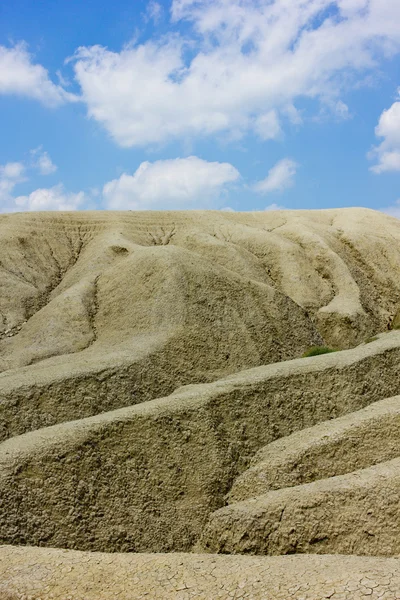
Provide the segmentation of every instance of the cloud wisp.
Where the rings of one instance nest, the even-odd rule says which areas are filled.
[[[284,158],[278,162],[270,169],[266,178],[254,184],[251,188],[256,192],[262,194],[267,194],[273,192],[280,192],[294,185],[294,179],[299,165],[293,160],[288,158]]]
[[[264,211],[272,211],[283,210],[287,210],[285,206],[279,205],[275,203],[272,203],[264,208]]]
[[[380,208],[379,210],[384,213],[389,215],[390,216],[400,219],[400,198],[393,202],[395,203],[384,208]]]
[[[38,170],[41,175],[49,175],[57,171],[57,167],[52,161],[48,153],[43,150],[42,146],[35,149],[30,151],[32,158],[32,166]]]

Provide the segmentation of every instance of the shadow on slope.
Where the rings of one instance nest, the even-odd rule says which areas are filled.
[[[195,253],[174,246],[158,247],[144,247],[136,246],[115,264],[68,287],[34,315],[18,335],[3,342],[3,364],[17,369],[5,371],[0,378],[0,412],[4,437],[58,422],[92,415],[102,411],[136,403],[170,392],[181,384],[197,381],[209,381],[246,367],[292,358],[320,338],[312,322],[303,309],[269,285],[248,279],[222,267],[212,265]],[[58,350],[63,352],[62,356],[50,358],[30,367],[20,368],[27,364]],[[66,355],[65,350],[76,351]]]

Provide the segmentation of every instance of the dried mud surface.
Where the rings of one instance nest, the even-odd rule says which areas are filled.
[[[364,558],[348,556],[315,556],[271,557],[219,556],[176,554],[162,555],[105,554],[28,548],[0,548],[2,574],[0,589],[2,600],[38,600],[42,598],[57,600],[158,600],[162,599],[187,600],[235,599],[240,600],[379,600],[398,600],[400,596],[400,561],[396,559]]]
[[[400,319],[400,221],[366,209],[314,211],[279,211],[264,213],[168,212],[0,214],[0,545],[0,597],[6,600],[105,600],[109,598],[224,598],[285,599],[400,598],[400,461],[400,331],[390,330]],[[300,358],[309,347],[325,344],[342,351],[311,358]]]

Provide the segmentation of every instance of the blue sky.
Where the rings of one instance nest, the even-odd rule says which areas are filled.
[[[115,2],[64,0],[3,0],[0,8],[0,212],[29,210],[230,208],[236,210],[263,210],[267,208],[322,208],[361,206],[379,209],[400,217],[400,2],[396,0],[194,0]]]

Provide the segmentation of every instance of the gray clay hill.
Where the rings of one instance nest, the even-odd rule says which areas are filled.
[[[183,600],[246,599],[251,600],[400,599],[400,330],[400,220],[366,209],[245,213],[208,211],[39,213],[0,215],[0,600]],[[328,346],[337,352],[303,358],[315,346]]]

